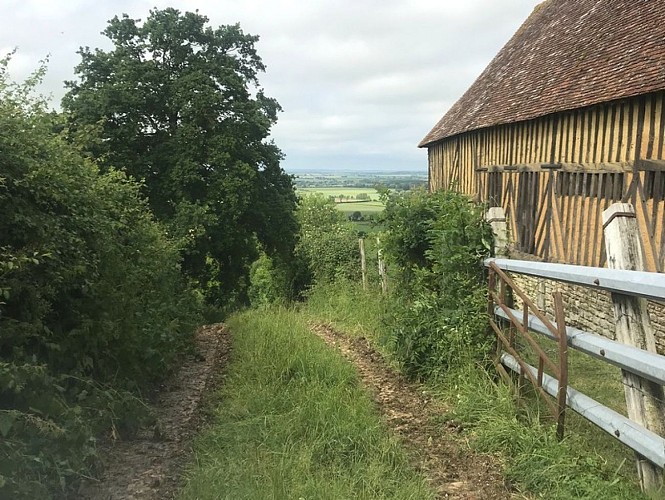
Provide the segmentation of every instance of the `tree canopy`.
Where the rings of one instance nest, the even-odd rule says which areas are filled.
[[[205,15],[168,8],[163,10],[152,10],[144,22],[126,16],[114,17],[103,32],[113,44],[113,50],[81,48],[81,63],[75,68],[79,80],[67,83],[69,90],[62,102],[68,116],[71,139],[81,143],[104,169],[117,168],[142,181],[152,210],[179,242],[184,258],[184,271],[197,280],[212,301],[222,302],[242,292],[249,265],[258,256],[257,242],[270,254],[284,258],[292,253],[297,227],[294,215],[296,200],[292,179],[280,167],[281,151],[267,138],[281,108],[276,100],[266,96],[260,87],[257,76],[265,68],[254,46],[259,38],[244,33],[238,25],[210,27]]]

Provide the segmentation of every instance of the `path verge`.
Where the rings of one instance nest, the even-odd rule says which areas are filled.
[[[223,324],[203,326],[196,334],[196,355],[188,356],[177,371],[170,377],[152,405],[157,424],[152,428],[140,430],[135,439],[105,443],[101,446],[100,453],[103,465],[103,472],[99,481],[85,481],[79,490],[79,498],[94,500],[129,499],[162,499],[173,498],[180,485],[181,472],[191,454],[191,442],[202,417],[202,403],[207,392],[212,390],[221,368],[225,366],[230,347],[229,336]]]

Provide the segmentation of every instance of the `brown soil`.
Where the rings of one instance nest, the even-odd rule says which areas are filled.
[[[387,424],[399,438],[416,467],[423,472],[440,498],[459,499],[511,499],[511,494],[505,485],[496,457],[474,453],[463,440],[458,426],[446,419],[447,408],[440,402],[430,399],[422,386],[407,381],[387,365],[381,354],[374,350],[365,338],[349,338],[326,324],[315,324],[310,328],[330,345],[338,348],[356,367],[363,382],[372,395],[385,417]]]
[[[225,366],[230,347],[229,336],[223,324],[204,326],[198,332],[196,338],[196,354],[188,357],[156,396],[152,406],[158,423],[150,429],[142,429],[133,440],[110,442],[101,445],[100,455],[103,462],[102,477],[97,481],[86,481],[81,485],[77,498],[100,500],[121,499],[164,499],[173,498],[180,485],[182,469],[190,457],[192,439],[202,421],[202,403],[206,393],[212,390],[215,384],[222,379],[221,368]]]

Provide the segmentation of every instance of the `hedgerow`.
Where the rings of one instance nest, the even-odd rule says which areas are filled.
[[[76,478],[94,464],[96,435],[103,431],[119,435],[132,431],[148,414],[135,396],[165,375],[180,352],[188,348],[198,316],[199,300],[181,276],[179,252],[149,211],[138,184],[114,169],[104,174],[73,145],[66,142],[57,131],[64,127],[61,117],[47,110],[45,102],[30,95],[42,72],[38,72],[24,84],[10,83],[7,74],[8,57],[0,63],[0,264],[0,497],[42,498],[56,491],[64,494]]]
[[[436,377],[467,357],[483,359],[490,345],[486,329],[486,288],[483,277],[482,259],[489,255],[492,238],[491,228],[483,219],[483,210],[463,195],[452,191],[441,191],[431,194],[417,190],[399,194],[385,195],[386,255],[393,270],[392,302],[388,319],[390,333],[387,342],[408,375],[417,378]]]
[[[302,198],[296,213],[300,229],[295,251],[296,257],[304,264],[306,276],[300,278],[301,283],[330,283],[340,279],[349,279],[356,280],[360,278],[360,252],[358,242],[358,234],[354,227],[336,207],[334,202],[319,194],[313,194]]]

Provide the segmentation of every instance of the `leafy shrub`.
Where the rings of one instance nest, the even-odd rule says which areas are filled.
[[[472,204],[468,198],[455,192],[445,191],[429,194],[421,190],[386,196],[385,222],[387,226],[387,258],[396,265],[394,304],[390,318],[391,332],[386,341],[395,352],[407,374],[416,378],[436,376],[468,356],[480,358],[486,353],[490,339],[486,334],[487,321],[485,316],[486,294],[481,261],[489,252],[491,245],[491,228],[484,222],[482,209]]]
[[[115,170],[101,175],[95,165],[53,131],[63,128],[60,116],[47,112],[45,103],[29,96],[32,86],[39,80],[40,72],[24,85],[10,83],[6,74],[7,59],[0,61],[0,199],[0,331],[0,496],[42,497],[54,490],[65,492],[71,480],[92,463],[95,434],[103,429],[130,433],[146,413],[132,393],[148,387],[166,374],[178,355],[189,346],[198,311],[198,299],[183,280],[180,270],[179,251],[152,217],[136,183]]]
[[[357,280],[360,276],[360,258],[357,232],[342,213],[338,211],[334,203],[320,194],[313,194],[305,197],[301,200],[297,215],[300,226],[299,240],[296,249],[296,256],[305,263],[309,277],[307,281],[320,283],[327,282],[333,282],[338,279],[350,279]]]
[[[252,307],[263,307],[271,304],[286,305],[291,297],[291,287],[289,279],[289,268],[284,265],[280,265],[279,261],[272,258],[263,252],[259,258],[252,265],[250,271],[250,284],[248,290],[248,294]]]

